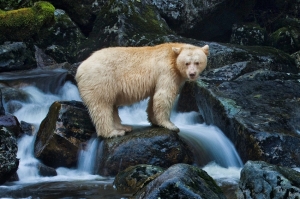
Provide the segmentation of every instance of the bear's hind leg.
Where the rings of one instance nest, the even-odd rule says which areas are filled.
[[[147,112],[148,120],[153,126],[158,126],[158,122],[156,121],[155,116],[153,110],[153,97],[150,97],[148,102],[148,106],[146,112]]]
[[[126,132],[130,132],[132,131],[132,127],[131,126],[123,125],[121,124],[121,120],[118,113],[118,108],[119,107],[115,106],[113,108],[113,116],[114,122],[113,120],[114,127],[118,130],[124,130]]]

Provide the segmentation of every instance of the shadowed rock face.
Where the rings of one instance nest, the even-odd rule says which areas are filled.
[[[169,130],[164,128],[143,127],[141,128],[135,128],[132,133],[130,133],[124,136],[111,139],[104,139],[101,154],[103,155],[98,155],[96,173],[97,173],[103,176],[115,176],[120,171],[130,166],[133,166],[139,164],[146,164],[158,166],[165,168],[177,163],[193,163],[192,153],[186,144],[179,138],[178,134]]]

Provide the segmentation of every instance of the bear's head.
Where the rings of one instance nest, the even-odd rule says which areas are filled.
[[[207,64],[207,57],[209,53],[209,47],[210,46],[206,45],[203,47],[199,47],[187,44],[181,47],[173,47],[172,49],[177,55],[176,64],[177,68],[180,72],[183,77],[193,81],[197,79],[200,73],[206,68]]]

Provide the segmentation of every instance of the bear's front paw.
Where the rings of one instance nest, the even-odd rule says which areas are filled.
[[[169,124],[163,125],[163,126],[168,129],[175,132],[179,132],[180,131],[179,128],[172,123],[167,123]]]
[[[125,134],[125,130],[114,130],[109,133],[109,138],[121,136],[124,136]]]
[[[178,127],[174,126],[175,127],[167,128],[170,130],[178,133],[180,130]]]

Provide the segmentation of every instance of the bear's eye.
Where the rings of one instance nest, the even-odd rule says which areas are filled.
[[[199,65],[199,62],[195,62],[195,65]]]
[[[188,62],[187,61],[185,65],[188,66],[191,64]]]

